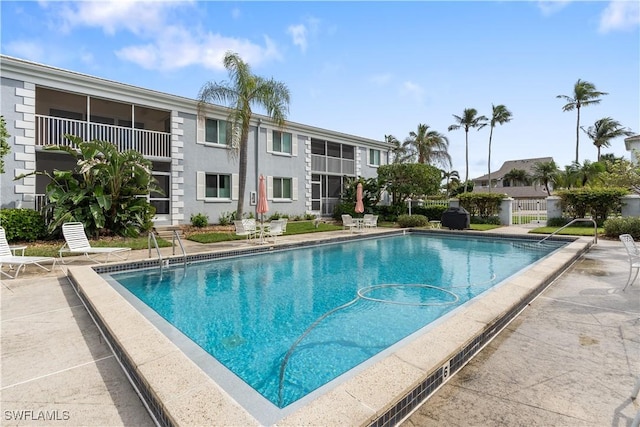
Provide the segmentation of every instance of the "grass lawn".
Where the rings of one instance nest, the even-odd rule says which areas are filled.
[[[290,235],[340,230],[342,229],[342,226],[325,223],[319,223],[317,228],[314,226],[313,221],[296,221],[287,223],[287,230],[284,235]],[[216,232],[206,232],[190,234],[186,239],[200,243],[213,243],[234,240],[241,240],[247,238],[244,236],[236,236],[234,231],[220,231]]]
[[[139,249],[148,249],[148,236],[133,238],[112,238],[96,240],[90,240],[90,244],[95,247],[129,247],[134,250]],[[25,252],[25,256],[39,256],[58,257],[60,248],[64,245],[64,240],[59,241],[47,241],[27,242],[23,244],[27,246]],[[172,243],[158,237],[158,247],[170,247]],[[19,244],[11,242],[12,246]]]
[[[591,227],[583,227],[568,227],[555,234],[558,235],[564,235],[587,236],[594,236],[594,229]],[[539,234],[550,234],[556,231],[560,227],[545,227],[547,226],[533,229],[528,233]],[[600,227],[597,230],[598,234],[604,234],[604,228]]]
[[[486,231],[502,227],[503,226],[498,225],[488,224],[470,224],[470,228],[471,230],[480,231]]]

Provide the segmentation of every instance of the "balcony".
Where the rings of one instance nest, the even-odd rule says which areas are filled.
[[[146,157],[171,158],[171,133],[139,129],[61,118],[36,114],[36,146],[58,145],[63,146],[72,146],[71,142],[63,136],[69,134],[80,137],[85,141],[98,140],[108,141],[117,146],[119,151],[135,150]]]

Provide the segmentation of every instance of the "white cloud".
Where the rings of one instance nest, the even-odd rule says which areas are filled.
[[[301,51],[305,52],[307,48],[307,27],[303,24],[296,25],[292,25],[287,28],[287,34],[291,35],[293,44],[300,47]]]
[[[41,43],[33,41],[17,41],[8,43],[5,47],[7,54],[12,55],[36,62],[46,62],[46,53],[44,47]]]
[[[542,14],[546,16],[551,15],[561,10],[567,6],[572,0],[543,0],[537,2],[537,7],[541,10]]]
[[[637,1],[611,1],[601,15],[600,20],[599,31],[602,33],[606,33],[610,31],[623,30],[630,30],[640,25],[640,3]]]
[[[114,52],[119,58],[132,62],[146,69],[161,70],[173,70],[197,64],[216,71],[224,69],[222,62],[225,52],[232,51],[238,53],[244,61],[254,65],[271,60],[280,60],[282,56],[276,44],[265,35],[263,44],[258,44],[247,39],[234,38],[181,25],[176,16],[177,12],[184,13],[185,6],[198,4],[193,1],[150,1],[120,0],[107,2],[84,2],[62,3],[56,10],[61,19],[58,28],[68,31],[80,26],[100,28],[107,34],[113,35],[121,31],[132,33],[137,37],[138,43],[122,47]],[[232,18],[240,17],[240,10],[236,8],[231,11]]]
[[[392,75],[388,73],[383,73],[385,74],[380,74],[372,75],[368,80],[373,83],[377,85],[381,86],[385,85],[391,81]]]
[[[410,96],[418,103],[422,103],[424,94],[424,89],[419,85],[410,81],[405,81],[402,86],[401,93]]]
[[[235,20],[239,19],[241,16],[241,12],[239,8],[234,8],[233,10],[232,8],[231,15],[234,20]]]

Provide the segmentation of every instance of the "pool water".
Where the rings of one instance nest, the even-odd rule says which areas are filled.
[[[565,243],[549,242],[542,245],[515,240],[447,237],[412,233],[406,235],[362,240],[217,260],[177,267],[111,274],[115,280],[276,406],[283,408],[346,372],[560,247]]]

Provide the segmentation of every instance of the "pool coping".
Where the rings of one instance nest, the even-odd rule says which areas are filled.
[[[530,303],[544,289],[591,246],[592,238],[556,238],[570,243],[499,286],[484,293],[482,298],[470,301],[463,312],[445,318],[431,329],[377,362],[276,422],[276,426],[334,424],[389,426],[397,424],[460,369]],[[157,259],[102,266],[69,268],[70,279],[87,308],[157,421],[161,425],[262,425],[252,416],[101,277],[99,273],[157,265]],[[274,248],[263,247],[225,252],[189,255],[190,259],[201,259],[268,251]],[[539,241],[540,236],[498,234],[464,231],[464,235],[471,235]],[[375,237],[370,236],[348,236],[324,240],[330,242]],[[443,230],[424,230],[419,233],[462,234]],[[298,247],[317,243],[301,242],[280,247]],[[170,264],[183,262],[182,257],[171,257]],[[417,230],[398,230],[384,234],[400,234]]]

